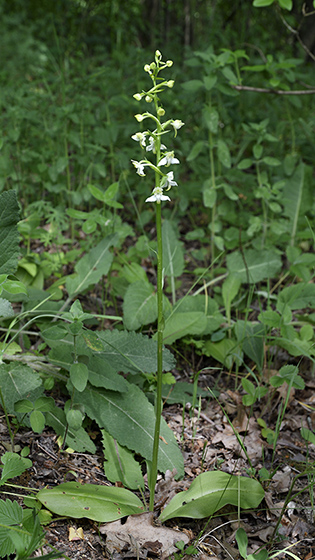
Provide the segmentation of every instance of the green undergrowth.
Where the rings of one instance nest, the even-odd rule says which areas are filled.
[[[17,558],[29,558],[44,540],[42,524],[51,522],[51,513],[105,522],[147,510],[145,476],[150,478],[155,430],[158,377],[156,324],[160,321],[155,269],[158,262],[163,270],[163,315],[162,394],[164,406],[189,403],[194,411],[202,399],[217,400],[220,392],[220,372],[213,391],[198,382],[210,370],[226,373],[248,416],[265,411],[257,420],[271,455],[269,466],[256,473],[248,460],[248,471],[242,475],[217,470],[200,474],[185,492],[180,492],[159,515],[161,523],[175,517],[207,518],[227,504],[246,509],[258,509],[276,471],[273,464],[291,393],[305,389],[305,370],[314,375],[315,287],[313,153],[314,103],[312,95],[293,94],[297,83],[313,82],[313,66],[301,55],[248,49],[232,49],[208,46],[201,50],[187,49],[175,73],[177,93],[164,92],[165,114],[175,113],[185,121],[184,132],[173,138],[175,152],[181,164],[176,181],[166,173],[178,195],[163,207],[162,241],[163,255],[161,264],[153,226],[154,211],[145,201],[152,188],[147,177],[140,180],[130,167],[134,152],[132,116],[139,110],[132,93],[147,87],[140,71],[146,54],[135,46],[121,57],[118,51],[107,61],[96,51],[89,58],[66,53],[42,41],[23,28],[24,53],[19,50],[14,73],[11,58],[1,70],[0,159],[0,404],[9,435],[9,448],[2,458],[0,486],[6,487],[32,465],[26,450],[16,454],[15,435],[26,428],[39,435],[47,428],[56,432],[59,452],[97,453],[96,443],[91,436],[95,428],[104,454],[104,471],[108,481],[124,488],[68,483],[31,493],[22,507],[18,501],[0,500],[0,558],[15,552]],[[183,454],[174,433],[162,418],[157,467],[160,473],[174,471],[177,481],[185,476]],[[240,528],[235,536],[242,558],[261,560],[271,557],[273,542],[259,553],[247,554],[248,538]],[[301,425],[301,440],[306,454],[315,441],[313,430]],[[276,422],[269,426],[270,401],[273,395],[280,395]],[[192,373],[189,382],[179,379],[176,370],[187,366]],[[314,468],[306,463],[307,489],[312,492]],[[140,139],[148,135],[147,124],[138,118]],[[241,437],[228,419],[245,454],[246,448]],[[278,9],[290,11],[290,3],[282,0]],[[166,84],[170,84],[171,72],[166,66]],[[294,478],[286,504],[295,492]],[[191,363],[200,363],[199,371],[192,371]],[[161,142],[168,138],[160,128]],[[260,1],[261,7],[277,3]],[[46,558],[59,557],[55,550]]]

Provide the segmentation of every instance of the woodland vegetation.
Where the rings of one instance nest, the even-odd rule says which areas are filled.
[[[275,558],[314,559],[315,388],[315,252],[314,141],[315,123],[315,2],[291,0],[151,0],[14,0],[0,0],[1,85],[0,145],[0,558],[20,560],[30,558],[173,558],[271,560]]]

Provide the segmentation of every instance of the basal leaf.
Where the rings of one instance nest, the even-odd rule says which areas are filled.
[[[134,455],[130,450],[122,446],[105,430],[101,430],[103,438],[104,455],[105,459],[104,466],[105,473],[108,480],[113,483],[120,482],[126,487],[132,489],[144,488],[144,481],[139,463],[135,460]]]
[[[113,258],[113,254],[108,250],[117,242],[118,236],[116,235],[110,235],[102,240],[97,246],[92,249],[83,257],[79,261],[75,266],[76,275],[67,277],[66,282],[66,287],[70,297],[82,292],[90,286],[96,284],[100,280],[102,276],[107,274],[110,268]]]
[[[133,493],[127,489],[114,487],[89,484],[82,485],[76,482],[67,482],[59,485],[52,489],[43,489],[38,492],[37,498],[44,506],[58,515],[77,518],[81,518],[85,517],[98,522],[110,522],[129,515],[143,513],[144,507],[139,498]]]
[[[260,483],[255,480],[245,477],[233,475],[219,471],[212,471],[203,473],[197,476],[187,491],[178,493],[165,508],[159,518],[161,522],[176,517],[186,517],[198,519],[210,516],[223,507],[228,504],[239,506],[244,509],[257,508],[264,497],[264,491]]]
[[[17,269],[19,252],[19,237],[17,224],[20,219],[20,210],[17,198],[16,191],[11,190],[9,191],[5,191],[0,194],[0,274],[11,274]]]
[[[288,305],[292,311],[293,310],[300,309],[301,310],[309,307],[314,309],[315,305],[315,284],[311,283],[308,284],[304,283],[299,283],[294,285],[286,287],[280,292],[278,296],[277,308],[282,314],[283,306]]]
[[[88,416],[97,422],[100,427],[106,429],[121,445],[133,450],[147,460],[151,461],[154,436],[155,417],[154,408],[140,389],[136,386],[130,384],[128,392],[120,393],[98,389],[88,386],[83,393],[75,393],[75,403],[82,403]],[[183,458],[172,431],[162,418],[161,429],[161,436],[159,450],[158,467],[160,471],[164,472],[168,469],[172,470],[176,468],[179,477],[183,476]]]

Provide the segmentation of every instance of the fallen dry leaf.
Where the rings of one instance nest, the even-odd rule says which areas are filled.
[[[189,541],[189,537],[183,532],[171,529],[163,526],[159,527],[153,525],[153,512],[147,512],[142,514],[128,517],[126,523],[122,523],[120,520],[104,524],[100,526],[100,532],[106,535],[106,546],[110,554],[118,553],[129,556],[132,554],[140,558],[146,558],[152,555],[158,556],[161,560],[165,559],[178,550],[174,545],[179,541],[183,541],[186,545]]]
[[[84,535],[82,527],[77,528],[71,527],[69,529],[69,541],[85,540],[84,539]]]

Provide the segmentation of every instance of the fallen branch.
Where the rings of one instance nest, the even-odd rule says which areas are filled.
[[[230,84],[230,86],[234,89],[238,91],[248,91],[262,93],[281,95],[302,95],[315,94],[315,89],[299,90],[280,90],[274,89],[253,87],[249,86],[237,85]]]

